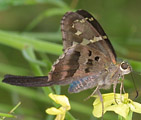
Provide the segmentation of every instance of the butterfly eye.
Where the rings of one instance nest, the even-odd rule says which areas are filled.
[[[98,56],[96,56],[95,59],[95,61],[99,61],[100,57]]]
[[[125,70],[128,68],[128,64],[126,63],[122,63],[121,66],[122,69]]]
[[[120,66],[121,73],[122,75],[129,74],[132,70],[131,66],[126,62],[122,62]]]

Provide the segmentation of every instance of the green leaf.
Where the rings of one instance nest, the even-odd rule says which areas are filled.
[[[10,33],[8,32],[0,31],[0,44],[6,45],[7,46],[12,47],[16,49],[21,50],[25,49],[27,47],[31,47],[37,51],[42,52],[44,52],[56,55],[60,55],[62,52],[62,45],[57,44],[48,42],[46,41],[47,42],[38,39],[34,39],[32,38],[19,35]]]

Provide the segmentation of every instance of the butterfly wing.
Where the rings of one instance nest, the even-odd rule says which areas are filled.
[[[49,81],[54,81],[54,83],[59,84],[67,84],[71,83],[69,90],[71,92],[77,92],[96,86],[99,80],[104,79],[104,77],[109,73],[105,72],[105,68],[111,64],[115,64],[116,62],[116,56],[113,48],[107,36],[99,24],[90,14],[83,10],[80,10],[76,12],[69,12],[65,14],[62,20],[61,25],[63,38],[64,52],[64,53],[57,61],[53,66],[52,70],[49,74]]]

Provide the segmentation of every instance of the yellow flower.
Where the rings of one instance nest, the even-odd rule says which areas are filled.
[[[113,111],[121,116],[125,118],[127,118],[129,114],[129,112],[134,112],[141,113],[141,104],[136,102],[134,102],[130,99],[128,97],[128,93],[122,94],[123,95],[117,94],[116,95],[116,103],[114,97],[114,93],[110,93],[108,94],[103,94],[102,97],[103,95],[104,107],[104,114],[107,111]],[[95,117],[101,117],[102,115],[102,104],[98,96],[95,97],[97,97],[93,104],[94,107],[93,114]]]
[[[55,119],[56,120],[64,120],[66,112],[71,109],[70,104],[68,98],[64,95],[58,95],[50,93],[49,96],[50,98],[58,104],[63,105],[59,108],[52,107],[47,109],[46,112],[47,113],[51,115],[57,115]]]

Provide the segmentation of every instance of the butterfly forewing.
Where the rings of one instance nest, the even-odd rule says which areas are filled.
[[[93,47],[94,47],[98,50],[99,50],[105,54],[105,55],[109,57],[111,62],[116,63],[116,55],[112,46],[107,36],[104,31],[100,25],[92,15],[91,15],[87,12],[83,10],[80,10],[76,12],[69,12],[65,14],[62,20],[61,25],[62,33],[63,37],[63,41],[64,49],[66,49],[69,47],[70,47],[75,44],[80,43],[84,45],[86,45],[90,44],[90,46]],[[92,46],[91,44],[95,44],[93,45]]]

